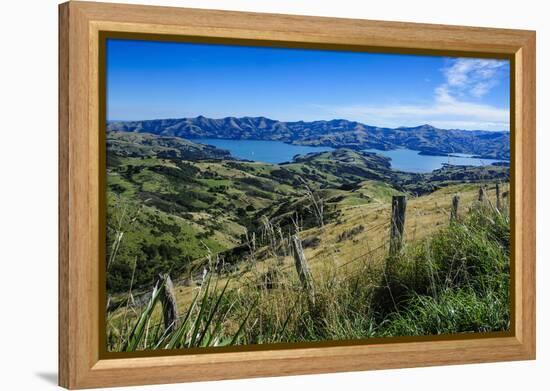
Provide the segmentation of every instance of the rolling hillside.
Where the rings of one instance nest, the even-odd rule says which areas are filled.
[[[499,180],[507,181],[509,168],[500,166],[476,167],[445,167],[428,174],[412,174],[391,170],[388,159],[377,155],[345,149],[299,156],[294,162],[279,165],[233,160],[226,151],[174,137],[122,132],[108,132],[108,169],[109,257],[117,260],[110,263],[108,277],[108,289],[113,293],[127,290],[134,274],[134,287],[143,288],[150,287],[157,273],[169,271],[175,275],[183,273],[192,262],[222,253],[227,258],[232,258],[252,234],[260,235],[263,228],[263,218],[276,222],[283,231],[288,232],[298,217],[304,230],[315,226],[317,217],[307,194],[309,188],[324,202],[323,219],[328,223],[339,220],[345,212],[345,205],[369,205],[397,192],[404,192],[414,196],[427,195],[438,189],[455,184],[474,183]]]

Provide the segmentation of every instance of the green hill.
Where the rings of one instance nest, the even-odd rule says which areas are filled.
[[[412,174],[391,170],[388,158],[344,148],[297,157],[293,162],[279,165],[235,160],[225,151],[179,138],[142,133],[107,132],[108,161],[107,186],[108,222],[108,290],[113,293],[127,290],[134,276],[133,286],[139,288],[150,287],[159,272],[170,272],[173,276],[182,273],[196,260],[203,262],[225,252],[226,259],[254,233],[260,239],[265,228],[262,220],[274,221],[285,232],[290,231],[298,218],[303,229],[317,226],[319,217],[317,212],[312,206],[312,194],[323,202],[322,219],[327,223],[338,220],[346,206],[366,204],[385,198],[398,191],[414,195],[428,194],[442,187],[457,183],[508,180],[508,167],[497,166],[483,167],[446,167],[428,174]]]
[[[384,150],[388,149],[407,148],[421,151],[428,154],[445,155],[451,153],[464,153],[486,158],[510,159],[510,135],[508,131],[474,131],[455,129],[440,129],[427,124],[413,127],[385,128],[367,125],[358,122],[341,119],[330,120],[285,122],[262,117],[230,117],[215,119],[200,116],[195,118],[162,119],[155,120],[110,122],[107,127],[111,131],[122,131],[138,133],[146,132],[166,136],[176,136],[189,139],[196,138],[246,139],[253,140],[275,140],[304,145],[322,145],[336,148],[347,147],[359,150],[372,148]]]

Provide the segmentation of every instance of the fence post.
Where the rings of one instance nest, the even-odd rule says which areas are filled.
[[[158,280],[159,278],[159,288],[163,288],[163,291],[161,292],[160,299],[162,306],[163,318],[165,330],[173,330],[177,328],[178,313],[177,309],[177,305],[174,288],[172,281],[169,275],[164,273],[159,273]]]
[[[292,235],[291,240],[296,269],[300,279],[303,289],[308,293],[310,302],[314,304],[315,302],[315,296],[314,287],[310,270],[303,250],[301,241],[297,235]]]
[[[458,195],[454,195],[452,198],[451,212],[450,217],[451,222],[454,222],[458,220],[458,211],[460,196]]]
[[[501,209],[501,200],[500,187],[499,183],[496,183],[496,209],[500,211]]]
[[[407,204],[406,196],[402,195],[392,196],[392,211],[390,229],[390,256],[393,256],[397,254],[401,251],[403,245],[404,233],[405,222],[406,202]]]
[[[483,202],[485,197],[485,192],[483,186],[480,186],[478,196],[478,200],[479,202]]]

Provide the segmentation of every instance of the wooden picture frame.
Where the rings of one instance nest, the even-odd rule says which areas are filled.
[[[535,32],[531,31],[282,15],[72,1],[59,5],[59,384],[69,389],[303,374],[533,359],[535,355]],[[152,34],[158,37],[185,37],[197,41],[241,42],[272,46],[382,51],[393,53],[446,54],[483,57],[488,56],[509,58],[514,66],[511,83],[513,105],[511,109],[513,186],[514,206],[512,283],[513,289],[513,331],[503,336],[481,336],[477,338],[453,338],[411,341],[393,338],[383,343],[351,344],[272,349],[268,347],[246,351],[213,352],[128,358],[104,358],[100,348],[100,271],[101,232],[104,222],[100,212],[103,164],[100,152],[103,126],[98,118],[101,110],[99,77],[100,35],[104,32]]]

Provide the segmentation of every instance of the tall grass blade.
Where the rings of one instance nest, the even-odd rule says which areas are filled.
[[[135,351],[138,347],[144,335],[146,325],[152,314],[156,304],[157,303],[164,288],[157,285],[155,285],[152,294],[151,298],[148,303],[145,309],[141,314],[139,318],[134,327],[130,333],[127,340],[124,345],[122,349],[124,351]]]
[[[182,344],[182,340],[185,335],[189,329],[189,321],[198,299],[199,295],[198,293],[194,298],[187,311],[184,318],[179,327],[172,335],[168,344],[165,348],[171,349],[180,347]]]
[[[256,306],[258,301],[258,298],[250,308],[245,318],[241,324],[238,330],[233,337],[230,342],[229,345],[234,345],[237,341],[247,322],[250,315]]]
[[[194,326],[191,338],[187,346],[190,347],[196,346],[195,343],[197,337],[199,333],[205,310],[207,306],[209,295],[209,291],[211,280],[211,274],[208,278],[206,287],[201,303],[199,313],[195,319]]]
[[[214,306],[211,310],[203,330],[199,339],[197,342],[197,346],[200,346],[202,342],[215,315],[221,301],[224,295],[230,280],[228,279]]]

